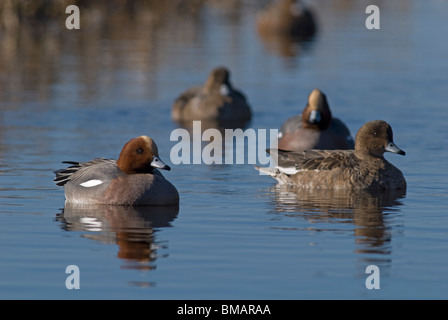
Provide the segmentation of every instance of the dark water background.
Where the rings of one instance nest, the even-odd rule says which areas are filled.
[[[319,32],[311,42],[301,43],[264,39],[255,32],[255,16],[267,1],[206,1],[193,10],[138,10],[131,15],[95,10],[82,12],[81,30],[64,29],[65,13],[57,21],[0,33],[0,298],[5,299],[331,299],[448,299],[448,147],[448,82],[447,1],[308,1],[318,17]],[[155,209],[92,208],[86,211],[64,210],[64,191],[53,184],[53,171],[62,167],[61,160],[85,161],[97,157],[117,158],[122,146],[131,138],[145,133],[157,141],[162,159],[170,163],[170,149],[177,143],[169,135],[178,126],[169,119],[172,100],[185,88],[202,83],[210,69],[221,64],[230,68],[234,85],[245,92],[255,112],[250,128],[278,129],[285,119],[301,111],[311,90],[317,87],[326,93],[334,115],[343,119],[354,135],[364,122],[380,118],[392,124],[396,144],[408,153],[405,157],[389,154],[385,156],[403,171],[409,185],[406,194],[383,196],[300,191],[278,185],[268,177],[258,175],[251,165],[178,165],[164,174],[181,192],[180,211],[161,212]],[[378,4],[381,11],[381,30],[367,30],[365,8],[370,4]],[[380,290],[368,290],[365,285],[367,265],[377,265],[382,273]],[[78,265],[81,275],[81,290],[66,290],[67,265]]]

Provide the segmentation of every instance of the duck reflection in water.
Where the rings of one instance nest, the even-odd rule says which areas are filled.
[[[153,262],[157,259],[157,248],[160,247],[155,238],[155,229],[165,227],[171,227],[171,222],[175,220],[179,211],[179,206],[146,206],[136,207],[120,206],[98,205],[66,205],[62,212],[56,215],[57,221],[61,222],[61,228],[68,231],[80,231],[85,232],[82,236],[88,238],[107,244],[114,243],[118,245],[118,250],[117,257],[126,261],[125,268],[144,270],[149,270],[154,268]]]
[[[399,190],[384,192],[374,192],[363,190],[314,189],[299,188],[289,185],[282,185],[276,184],[271,190],[274,197],[272,202],[275,212],[281,220],[284,216],[288,218],[298,217],[312,223],[313,227],[306,227],[306,230],[323,231],[348,231],[345,227],[340,229],[332,225],[337,223],[352,224],[355,238],[355,242],[358,246],[356,253],[371,253],[385,255],[390,254],[390,244],[392,237],[392,227],[389,215],[402,205],[401,201],[405,196],[405,190]]]

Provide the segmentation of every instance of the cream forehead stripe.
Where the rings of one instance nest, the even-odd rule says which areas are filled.
[[[80,186],[85,187],[93,187],[99,185],[103,183],[103,181],[95,179],[91,179],[93,180],[89,180],[80,184]]]
[[[323,102],[322,96],[319,90],[315,89],[311,92],[311,93],[309,97],[309,104],[312,106],[320,106]]]
[[[150,138],[147,136],[140,136],[139,138],[143,139],[149,145],[153,152],[153,154],[158,155],[158,148],[154,141]]]

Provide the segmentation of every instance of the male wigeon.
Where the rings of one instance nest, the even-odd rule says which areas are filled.
[[[278,137],[278,148],[283,150],[296,151],[301,151],[313,149],[329,150],[344,149],[354,149],[354,142],[350,132],[346,125],[340,120],[332,116],[325,94],[318,89],[314,89],[309,96],[307,105],[301,115],[295,116],[290,118],[283,123],[280,129]]]
[[[191,88],[182,93],[173,103],[171,115],[173,120],[181,123],[190,122],[194,120],[201,120],[216,121],[220,124],[244,123],[251,119],[251,109],[245,96],[242,92],[234,88],[230,82],[230,73],[228,69],[224,67],[218,67],[212,70],[204,85]]]
[[[177,205],[179,201],[179,195],[176,189],[157,169],[170,170],[170,167],[160,160],[157,146],[153,140],[145,135],[127,141],[121,152],[118,161],[109,159],[99,158],[84,163],[72,162],[64,162],[72,165],[68,168],[55,171],[56,177],[54,181],[59,186],[64,186],[65,191],[66,203],[77,204],[96,204],[136,206],[141,205]]]
[[[280,0],[274,2],[268,7],[257,15],[256,25],[259,33],[262,34],[272,34],[282,36],[288,36],[301,39],[307,39],[313,36],[317,30],[314,14],[299,0]]]
[[[259,170],[270,175],[281,183],[294,185],[305,188],[362,189],[376,191],[406,189],[406,181],[401,171],[386,160],[382,154],[389,152],[405,155],[404,151],[394,145],[392,127],[383,120],[369,121],[361,127],[356,135],[355,150],[312,150],[297,152],[274,149],[267,150],[272,155],[277,157],[277,166],[273,168],[256,168]]]

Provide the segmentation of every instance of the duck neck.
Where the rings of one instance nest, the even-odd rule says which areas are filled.
[[[156,169],[149,165],[145,165],[141,167],[136,167],[129,164],[128,162],[122,161],[121,162],[120,159],[117,161],[117,165],[122,172],[126,174],[130,174],[147,173],[153,173],[154,170]]]
[[[382,162],[385,160],[383,155],[382,154],[380,155],[372,154],[366,151],[362,150],[357,150],[355,147],[355,156],[360,159],[363,160],[367,160],[375,162]]]

